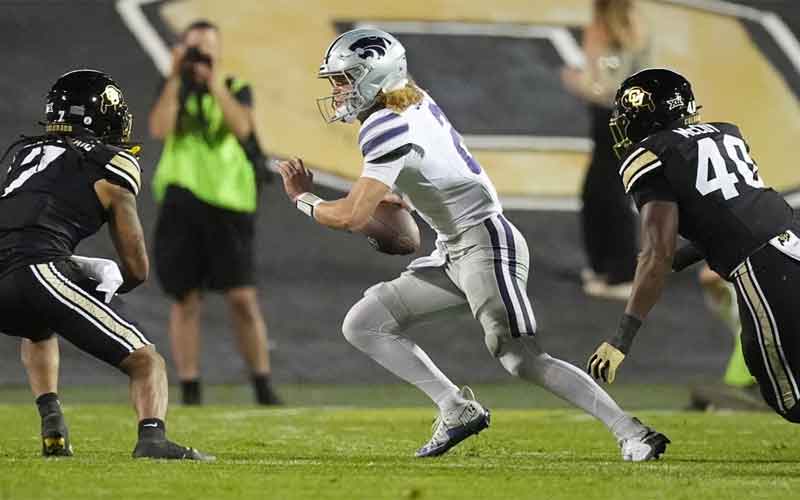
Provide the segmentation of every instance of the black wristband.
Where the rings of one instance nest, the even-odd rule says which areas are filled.
[[[616,335],[610,340],[610,344],[622,352],[627,355],[632,344],[633,340],[642,324],[642,321],[632,315],[624,314],[620,321]]]

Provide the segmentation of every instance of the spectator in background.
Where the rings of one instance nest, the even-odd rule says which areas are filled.
[[[615,93],[625,78],[649,65],[650,44],[646,26],[634,7],[633,0],[595,0],[593,20],[584,30],[583,45],[586,61],[584,69],[564,68],[562,72],[563,83],[569,91],[587,101],[591,118],[591,136],[594,142],[594,148],[582,189],[582,228],[589,267],[581,272],[585,293],[594,296],[626,300],[630,292],[635,269],[637,249],[636,219],[630,201],[617,177],[618,161],[612,151],[613,142],[608,125]]]
[[[218,28],[208,21],[196,21],[185,30],[180,43],[174,48],[171,70],[151,111],[149,123],[151,135],[164,141],[164,148],[153,181],[153,189],[160,208],[155,237],[155,261],[158,278],[165,292],[175,299],[170,312],[169,331],[173,358],[181,384],[183,404],[202,404],[199,364],[199,336],[203,290],[222,291],[231,313],[239,350],[250,369],[258,404],[278,404],[279,400],[270,385],[270,369],[265,321],[260,310],[254,276],[253,238],[257,196],[256,169],[245,150],[255,142],[250,85],[237,78],[223,79],[219,72],[220,36]]]

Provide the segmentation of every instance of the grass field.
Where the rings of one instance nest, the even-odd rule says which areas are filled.
[[[413,451],[428,438],[433,412],[414,392],[399,386],[371,387],[284,387],[289,402],[306,405],[339,402],[339,406],[291,406],[281,409],[262,409],[237,402],[247,395],[245,388],[223,388],[211,390],[210,401],[231,399],[238,404],[171,409],[167,427],[173,439],[217,454],[215,463],[174,463],[129,459],[135,438],[132,412],[123,404],[124,390],[66,390],[61,397],[93,401],[105,394],[112,404],[85,403],[64,405],[77,455],[71,459],[45,460],[38,456],[38,415],[22,390],[0,390],[0,435],[0,499],[128,499],[228,499],[273,498],[409,499],[470,498],[623,499],[662,498],[666,499],[795,498],[800,488],[800,454],[796,428],[771,414],[747,413],[711,414],[637,410],[636,414],[674,440],[662,461],[642,464],[621,463],[615,441],[598,423],[523,385],[477,386],[475,391],[493,410],[493,427],[439,459],[413,459]],[[680,398],[678,390],[664,387],[618,389],[616,395],[629,407],[643,407],[636,400],[675,406]],[[370,404],[383,408],[349,407],[341,403]],[[522,409],[525,403],[538,409]]]

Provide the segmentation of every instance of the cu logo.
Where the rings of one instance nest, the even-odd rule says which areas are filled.
[[[621,102],[624,109],[628,110],[646,107],[651,112],[655,111],[655,105],[652,100],[651,94],[640,87],[633,87],[627,90],[626,90],[622,97]]]

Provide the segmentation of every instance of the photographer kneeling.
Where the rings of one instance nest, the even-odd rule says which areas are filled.
[[[174,299],[170,314],[169,331],[173,358],[181,384],[183,404],[202,404],[199,362],[199,328],[203,290],[222,291],[231,312],[239,349],[251,372],[257,403],[262,404],[280,404],[270,384],[270,370],[265,323],[259,307],[254,275],[254,223],[258,193],[258,173],[263,167],[254,132],[252,113],[253,102],[251,88],[245,81],[231,77],[223,80],[219,74],[220,36],[218,28],[208,21],[195,21],[184,31],[181,41],[173,50],[172,68],[151,111],[149,123],[151,135],[165,142],[153,181],[153,189],[160,208],[155,237],[155,260],[157,275],[164,291]]]

